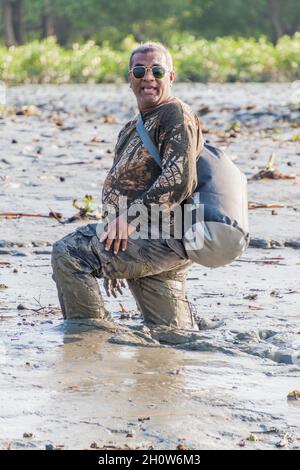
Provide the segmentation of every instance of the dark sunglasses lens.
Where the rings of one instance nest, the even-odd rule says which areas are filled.
[[[158,79],[162,79],[164,76],[166,72],[164,68],[161,66],[154,66],[152,69],[153,76]]]
[[[145,73],[145,67],[141,66],[135,66],[134,68],[133,66],[132,72],[135,78],[139,79],[144,77]]]

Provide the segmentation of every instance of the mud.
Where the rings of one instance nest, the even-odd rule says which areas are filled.
[[[173,91],[198,111],[207,130],[206,139],[228,151],[249,178],[265,166],[273,152],[280,172],[297,174],[295,180],[249,180],[249,201],[283,204],[279,209],[250,209],[251,246],[240,259],[225,268],[209,269],[194,265],[189,273],[187,286],[191,304],[201,326],[198,334],[160,330],[152,333],[142,328],[138,313],[128,290],[117,299],[105,298],[107,307],[121,326],[121,331],[104,330],[87,323],[63,322],[51,276],[50,257],[52,242],[79,226],[80,222],[64,225],[51,218],[0,218],[0,448],[26,449],[63,448],[94,448],[108,446],[139,448],[175,449],[180,442],[190,449],[246,449],[300,448],[300,400],[287,400],[287,394],[300,388],[300,287],[299,154],[300,115],[288,84],[202,85],[177,84]],[[28,86],[12,88],[7,92],[8,105],[20,111],[23,105],[35,105],[35,115],[9,114],[0,120],[0,212],[17,212],[47,214],[52,209],[67,218],[73,215],[72,199],[82,199],[86,193],[98,199],[107,169],[111,166],[113,147],[120,127],[136,112],[135,103],[127,86],[102,85],[98,86]]]

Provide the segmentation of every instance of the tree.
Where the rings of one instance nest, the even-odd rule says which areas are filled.
[[[143,0],[0,0],[3,7],[3,34],[7,45],[20,44],[24,41],[24,21],[26,25],[26,30],[28,39],[47,37],[55,34],[60,45],[66,45],[75,41],[82,42],[89,39],[93,39],[100,43],[106,39],[117,46],[126,35],[132,34],[140,41],[152,39],[168,43],[176,32],[186,32],[198,37],[213,39],[218,36],[230,35],[259,37],[264,34],[275,43],[284,34],[293,35],[300,27],[300,0],[252,0],[248,2],[241,0],[154,0],[147,2]],[[23,8],[23,17],[20,9]]]
[[[23,17],[22,12],[22,0],[3,0],[3,25],[4,31],[5,43],[8,47],[14,45],[23,44],[25,40],[25,34]]]
[[[271,22],[271,33],[273,42],[276,43],[280,37],[286,34],[288,35],[292,35],[300,29],[300,0],[287,0],[283,2],[279,0],[267,0],[266,10]]]

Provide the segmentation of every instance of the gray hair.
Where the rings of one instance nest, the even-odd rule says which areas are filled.
[[[163,53],[165,55],[167,66],[171,69],[169,70],[173,70],[173,63],[171,55],[164,45],[158,42],[147,42],[141,44],[133,49],[131,52],[129,63],[129,68],[131,68],[133,60],[134,55],[138,53],[146,53],[155,51],[159,51]]]

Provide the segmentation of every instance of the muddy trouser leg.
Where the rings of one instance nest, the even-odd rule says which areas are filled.
[[[120,252],[115,256],[111,250],[104,251],[104,244],[99,242],[99,237],[103,229],[103,224],[89,224],[68,235],[54,244],[52,256],[53,277],[57,285],[58,293],[63,313],[66,319],[79,318],[111,318],[105,308],[103,300],[96,277],[105,277],[112,279],[127,279],[144,316],[146,322],[191,326],[191,318],[184,292],[184,273],[191,263],[186,257],[183,250],[181,255],[172,250],[164,240],[128,240],[128,246],[125,252]],[[147,306],[153,297],[157,300],[154,307],[150,310]],[[146,278],[140,285],[137,281],[141,278]],[[155,291],[156,296],[152,296]]]
[[[189,266],[156,275],[127,281],[130,289],[135,298],[138,307],[143,316],[145,324],[150,327],[157,326],[170,326],[182,329],[197,329],[185,292],[185,283],[187,272]]]
[[[53,278],[56,283],[61,310],[65,319],[82,318],[97,318],[102,319],[110,317],[104,306],[103,300],[96,277],[97,272],[100,268],[99,261],[91,249],[92,237],[84,237],[78,230],[56,242],[53,246],[52,256]]]

